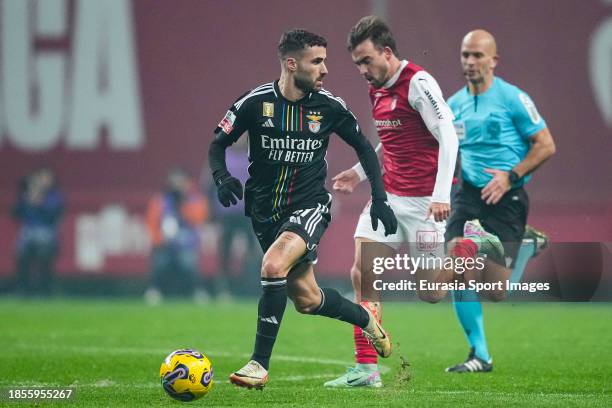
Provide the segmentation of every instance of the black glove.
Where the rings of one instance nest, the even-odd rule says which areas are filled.
[[[376,231],[378,227],[378,220],[380,220],[383,225],[385,229],[385,236],[391,235],[396,233],[398,224],[396,217],[387,200],[377,199],[372,201],[370,208],[370,215],[372,223],[372,228]]]
[[[236,178],[232,176],[228,172],[228,174],[219,178],[214,181],[217,187],[218,198],[221,203],[224,207],[230,207],[230,205],[234,205],[243,198],[243,190],[241,182]]]

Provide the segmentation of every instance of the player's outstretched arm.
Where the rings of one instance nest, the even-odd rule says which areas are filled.
[[[226,163],[225,152],[228,147],[237,141],[246,130],[249,119],[248,106],[248,98],[254,91],[249,91],[238,98],[234,104],[230,107],[225,115],[215,129],[213,140],[210,145],[208,155],[208,161],[217,191],[219,200],[223,206],[228,207],[235,204],[243,198],[243,190],[241,182],[236,178],[231,175],[227,168]]]
[[[208,154],[209,164],[215,185],[217,188],[218,199],[225,208],[237,204],[237,202],[243,198],[243,189],[241,183],[237,178],[233,177],[227,169],[225,158],[225,149],[233,143],[233,139],[227,134],[221,131],[216,133],[214,139],[211,143]]]

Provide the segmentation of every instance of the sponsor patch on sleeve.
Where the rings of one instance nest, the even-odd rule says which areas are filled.
[[[218,125],[226,134],[230,134],[232,132],[236,116],[232,111],[228,110],[226,114],[219,124]]]
[[[525,94],[520,92],[519,97],[519,98],[521,102],[525,108],[532,122],[532,123],[537,124],[541,121],[541,118],[537,110],[535,105],[531,99]]]
[[[432,107],[438,120],[443,120],[444,118],[438,102],[436,97],[432,94],[431,89],[428,82],[425,78],[419,78],[418,82],[423,92],[431,104]]]

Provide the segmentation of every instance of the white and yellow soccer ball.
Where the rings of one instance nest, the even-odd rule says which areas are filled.
[[[160,374],[161,384],[163,388],[170,397],[180,401],[191,401],[200,398],[208,393],[213,385],[213,370],[210,360],[202,353],[196,350],[190,349],[179,349],[169,354],[164,360],[160,368]]]

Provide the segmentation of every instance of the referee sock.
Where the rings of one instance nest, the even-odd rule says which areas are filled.
[[[484,328],[482,306],[475,291],[471,290],[464,290],[460,291],[453,291],[452,294],[454,307],[458,318],[470,345],[475,351],[475,355],[486,362],[490,362],[490,357],[487,346]]]
[[[363,307],[341,296],[337,290],[330,288],[320,288],[322,299],[321,303],[317,309],[312,313],[316,315],[320,315],[336,319],[353,324],[362,328],[366,327],[369,321],[369,315]]]
[[[262,278],[261,282],[263,291],[259,301],[257,328],[254,351],[251,359],[257,361],[267,370],[268,370],[273,347],[277,336],[287,303],[286,282],[286,278]]]
[[[510,279],[511,283],[516,283],[520,282],[525,269],[527,265],[529,260],[534,256],[536,249],[536,244],[532,241],[521,244],[516,258],[515,263]]]

